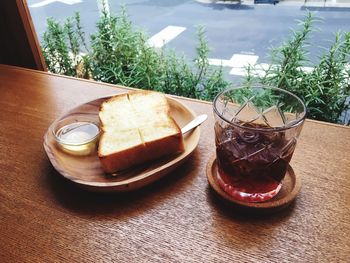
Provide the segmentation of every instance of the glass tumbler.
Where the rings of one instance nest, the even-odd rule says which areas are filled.
[[[218,94],[214,100],[213,105],[215,120],[215,127],[216,159],[218,167],[218,172],[216,179],[220,187],[229,195],[238,200],[248,202],[262,202],[272,198],[280,191],[285,174],[297,143],[297,139],[301,131],[306,114],[306,108],[301,99],[289,92],[281,89],[261,86],[251,86],[247,87],[230,88]]]

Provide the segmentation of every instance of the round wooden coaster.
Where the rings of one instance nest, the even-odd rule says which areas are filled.
[[[242,208],[246,208],[250,209],[271,211],[280,209],[288,206],[295,198],[299,192],[301,188],[301,180],[300,176],[296,175],[289,164],[287,170],[285,177],[283,181],[281,190],[276,196],[269,200],[264,202],[253,203],[249,202],[245,202],[234,199],[221,189],[217,182],[216,176],[218,171],[217,166],[216,157],[214,154],[210,159],[207,165],[206,172],[208,181],[213,190],[221,197],[233,204]]]

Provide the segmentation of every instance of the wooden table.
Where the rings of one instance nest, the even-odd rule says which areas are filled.
[[[295,171],[302,176],[302,189],[295,203],[286,210],[267,216],[257,216],[245,215],[224,205],[209,188],[205,173],[206,165],[214,151],[213,117],[210,103],[186,99],[180,99],[198,114],[205,113],[210,117],[203,126],[200,142],[192,157],[182,166],[168,176],[148,187],[131,194],[101,194],[86,192],[59,175],[51,165],[43,149],[43,137],[48,127],[59,115],[80,104],[108,94],[124,91],[122,87],[52,75],[46,73],[0,65],[0,262],[302,262],[350,262],[350,128],[307,120],[291,163]]]

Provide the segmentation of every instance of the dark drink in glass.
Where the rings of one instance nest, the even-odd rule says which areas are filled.
[[[303,103],[295,96],[277,89],[266,89],[261,87],[245,88],[251,90],[252,94],[244,94],[243,100],[240,96],[234,96],[239,89],[234,89],[221,93],[214,101],[214,111],[216,119],[215,127],[216,151],[218,169],[217,182],[226,193],[239,200],[250,202],[260,202],[268,200],[277,194],[281,188],[283,179],[295,148],[305,115],[305,108]],[[285,96],[289,96],[296,101],[296,108],[291,107],[287,108],[278,106],[281,102],[280,97],[275,95],[281,92]],[[266,99],[266,90],[274,98],[270,101]],[[283,109],[287,109],[292,112],[283,112]],[[258,103],[262,99],[264,106]],[[293,114],[293,110],[298,112]]]

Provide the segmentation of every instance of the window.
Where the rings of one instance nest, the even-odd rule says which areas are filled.
[[[210,100],[221,90],[234,83],[244,83],[267,76],[272,77],[263,79],[269,84],[290,90],[304,99],[315,112],[308,116],[316,119],[343,123],[348,121],[344,114],[346,98],[349,94],[347,67],[350,41],[350,33],[345,33],[350,23],[350,1],[327,0],[323,2],[307,1],[272,1],[268,0],[242,1],[181,0],[165,1],[150,0],[146,1],[129,0],[122,3],[118,1],[88,0],[28,0],[29,9],[50,70],[54,72],[142,88],[155,89],[174,94]],[[341,79],[338,86],[327,84],[336,82],[327,75],[327,71],[337,70],[336,78]],[[280,47],[278,55],[272,58],[271,47]],[[68,35],[75,30],[77,19],[83,31]],[[122,17],[106,21],[109,12]],[[326,59],[336,61],[331,69],[325,69],[329,64]],[[122,5],[126,7],[126,14],[121,15]],[[142,28],[146,33],[141,35],[138,28]],[[337,108],[337,112],[330,112],[329,108]],[[297,20],[305,21],[303,25],[298,25]],[[198,29],[198,25],[204,25],[205,29]],[[338,34],[339,40],[336,40],[336,32],[343,32]],[[66,47],[62,49],[60,44],[65,43]],[[347,52],[343,57],[340,50]],[[285,62],[289,63],[286,67],[282,66]],[[314,90],[321,85],[320,91]],[[55,45],[61,49],[55,50]],[[131,20],[133,27],[128,24]],[[312,22],[310,26],[304,24]]]

